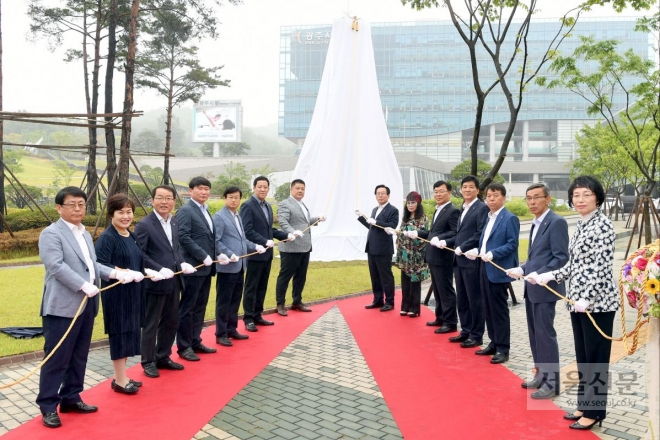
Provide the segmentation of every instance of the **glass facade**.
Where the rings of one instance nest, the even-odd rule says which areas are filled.
[[[414,152],[440,161],[457,162],[468,158],[474,123],[476,100],[472,80],[472,72],[468,49],[451,22],[431,22],[372,23],[372,35],[377,75],[384,115],[395,152]],[[515,133],[509,145],[508,157],[515,161],[568,161],[574,158],[574,134],[585,124],[594,120],[586,114],[586,101],[567,90],[545,88],[530,84],[526,89]],[[310,124],[333,26],[283,26],[280,33],[279,134],[302,146]],[[560,48],[562,53],[569,54],[580,44],[579,36],[593,36],[597,39],[613,39],[621,41],[620,51],[630,50],[647,59],[651,55],[649,34],[634,31],[635,18],[616,17],[609,19],[582,19]],[[495,86],[486,101],[479,144],[479,157],[487,161],[495,160],[510,117],[505,97],[499,86]],[[529,34],[531,66],[536,66],[559,29],[558,20],[533,21]],[[496,76],[490,56],[481,46],[477,54],[482,87],[488,87]],[[511,66],[508,84],[513,90],[517,85],[518,64]],[[614,96],[615,109],[624,107],[625,95]],[[515,36],[519,24],[515,24],[508,35]],[[596,65],[582,65],[587,74]],[[632,78],[623,78],[627,85],[631,85]],[[541,75],[553,77],[542,70]]]

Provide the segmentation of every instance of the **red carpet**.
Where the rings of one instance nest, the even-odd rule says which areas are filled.
[[[359,297],[337,302],[383,395],[405,439],[447,438],[452,439],[489,439],[498,438],[521,439],[546,439],[597,438],[593,433],[577,432],[568,428],[570,422],[562,419],[563,412],[550,401],[533,401],[535,410],[527,410],[530,392],[520,388],[521,379],[503,366],[489,364],[490,357],[475,356],[474,349],[463,349],[447,340],[449,336],[434,334],[432,329],[424,325],[426,320],[434,320],[434,315],[422,306],[421,318],[398,317],[398,311],[386,313],[362,308],[371,298]],[[397,308],[401,296],[397,291]]]
[[[99,412],[90,415],[72,414],[60,414],[63,427],[56,429],[48,429],[42,425],[40,416],[5,434],[3,439],[98,439],[190,439],[212,418],[248,383],[261,371],[290,343],[312,323],[330,309],[334,303],[314,305],[312,313],[290,312],[286,319],[275,314],[267,316],[277,324],[256,333],[250,333],[250,339],[245,341],[235,341],[233,347],[221,347],[215,343],[214,325],[204,330],[203,338],[206,345],[218,348],[218,354],[200,355],[203,359],[198,362],[184,362],[185,371],[160,371],[161,378],[151,379],[144,376],[140,364],[129,369],[129,377],[144,383],[139,393],[133,396],[120,395],[111,390],[108,380],[81,394],[85,402],[99,406]],[[175,352],[172,360],[180,361]]]

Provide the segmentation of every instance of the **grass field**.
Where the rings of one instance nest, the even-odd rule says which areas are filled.
[[[23,167],[23,171],[17,174],[19,181],[23,184],[31,185],[43,188],[50,186],[55,178],[56,174],[55,175],[54,161],[43,158],[39,158],[30,156],[26,156],[21,159],[21,164]],[[85,173],[82,171],[76,171],[70,183],[72,185],[79,186]]]
[[[25,267],[0,269],[0,328],[13,326],[30,327],[42,327],[39,311],[42,295],[44,271],[43,266]],[[310,262],[307,281],[303,296],[305,302],[309,302],[370,290],[370,280],[366,261],[351,261],[347,262]],[[0,357],[43,349],[43,338],[25,340],[12,338],[0,333]],[[275,258],[273,262],[265,304],[266,309],[275,308],[275,282],[279,272],[280,262],[279,258]],[[215,279],[214,277],[208,306],[205,319],[213,319],[215,314]],[[93,340],[105,339],[101,310],[95,322]],[[528,240],[520,240],[519,253],[522,262],[526,259]],[[400,285],[400,271],[394,268],[395,282]],[[287,303],[291,301],[289,288]],[[397,297],[397,304],[401,299]]]

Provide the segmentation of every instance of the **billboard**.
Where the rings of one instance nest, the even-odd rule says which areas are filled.
[[[194,106],[193,125],[193,142],[241,142],[242,136],[242,108],[241,101],[201,100]]]

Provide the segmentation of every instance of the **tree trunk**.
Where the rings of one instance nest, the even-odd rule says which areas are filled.
[[[122,120],[122,131],[120,149],[120,157],[117,175],[117,182],[113,194],[119,193],[128,194],[129,167],[130,143],[133,106],[133,93],[135,62],[137,35],[137,22],[140,0],[133,0],[130,13],[130,20],[128,34],[128,47],[125,68],[125,96]]]
[[[171,138],[172,123],[173,101],[174,77],[173,56],[169,59],[173,62],[170,66],[170,75],[168,99],[166,125],[166,137],[165,152],[163,174],[163,185],[170,185],[169,176],[169,170]]]
[[[113,78],[116,55],[116,44],[117,0],[110,0],[108,30],[108,50],[105,80],[105,89],[104,98],[105,104],[104,111],[109,114],[113,112]],[[107,188],[111,188],[112,182],[115,177],[117,167],[115,149],[115,140],[114,131],[111,127],[112,117],[105,117],[106,126],[105,127],[106,152],[107,168]]]
[[[4,126],[2,120],[0,120],[0,214],[4,215],[6,212],[6,199],[4,187],[5,179],[3,161],[3,132]],[[3,108],[3,99],[2,90],[3,86],[2,65],[2,32],[1,21],[2,17],[1,10],[1,0],[0,1],[0,112]],[[0,233],[4,231],[4,224],[0,221]]]
[[[88,214],[96,214],[96,204],[93,200],[89,200],[96,185],[97,178],[96,167],[96,131],[95,127],[88,127],[88,134],[89,140],[88,159],[86,173],[86,182],[87,186],[85,191],[88,197],[87,210]],[[82,56],[84,76],[86,109],[88,114],[95,113],[92,106],[90,97],[88,64],[87,47],[87,5],[83,3],[83,29]],[[93,122],[88,119],[91,124],[95,124],[95,119]],[[97,20],[97,29],[100,23]]]

